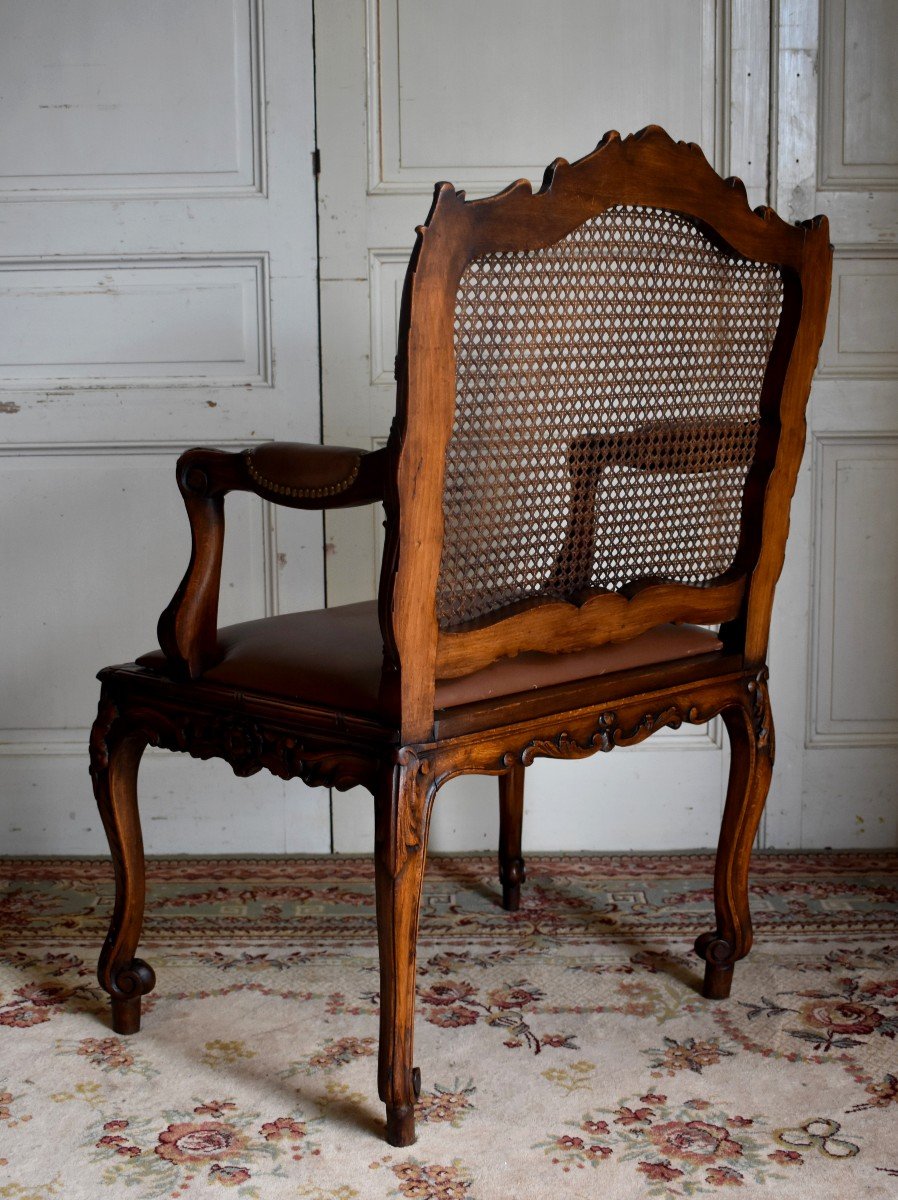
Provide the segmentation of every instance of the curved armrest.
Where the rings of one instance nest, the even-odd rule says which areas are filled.
[[[238,490],[249,491],[280,505],[305,509],[320,509],[351,506],[374,502],[383,498],[386,449],[369,452],[352,448],[285,442],[268,442],[252,448],[232,453],[203,448],[188,450],[178,459],[177,478],[182,495],[215,496]]]
[[[234,453],[202,448],[188,450],[178,458],[177,478],[191,527],[192,548],[189,566],[173,598],[159,618],[157,630],[160,645],[167,658],[191,678],[196,678],[217,660],[217,616],[224,534],[224,496],[230,491],[248,491],[277,504],[308,510],[354,506],[383,499],[387,457],[386,448],[371,452],[355,449],[308,444],[272,442]]]

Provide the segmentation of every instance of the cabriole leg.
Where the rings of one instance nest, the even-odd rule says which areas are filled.
[[[748,899],[748,879],[750,855],[770,784],[773,760],[773,731],[765,672],[749,686],[750,707],[727,708],[723,714],[731,745],[731,758],[727,795],[715,866],[714,892],[716,929],[699,937],[695,945],[696,952],[706,962],[702,995],[710,999],[724,999],[730,995],[734,964],[749,953],[752,943],[752,930]]]
[[[525,767],[516,763],[506,774],[499,776],[500,822],[499,847],[499,876],[503,893],[502,905],[508,911],[519,911],[521,886],[526,881],[525,865],[521,855]]]
[[[383,769],[375,797],[375,873],[380,972],[380,1036],[378,1070],[378,1092],[386,1107],[386,1141],[395,1147],[409,1146],[415,1141],[414,1104],[420,1090],[420,1076],[413,1064],[413,1050],[417,931],[425,862],[428,808],[427,795],[429,764],[407,751],[401,751],[398,765]]]
[[[118,1034],[130,1034],[139,1031],[141,1016],[141,997],[151,991],[156,982],[152,967],[134,955],[142,930],[145,896],[144,854],[137,802],[137,775],[140,760],[147,743],[147,735],[133,730],[119,730],[110,707],[101,701],[101,709],[91,735],[91,771],[96,799],[113,858],[115,877],[115,902],[111,923],[100,957],[97,971],[99,983],[111,996],[112,1028]]]

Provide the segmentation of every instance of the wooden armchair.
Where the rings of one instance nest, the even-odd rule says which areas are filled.
[[[577,758],[642,741],[659,728],[724,716],[733,755],[714,882],[715,927],[695,942],[705,966],[704,996],[727,997],[734,965],[751,947],[747,878],[750,851],[769,785],[773,751],[766,659],[772,597],[783,562],[792,493],[804,444],[806,402],[825,322],[832,256],[824,217],[790,227],[769,209],[750,210],[740,180],[719,178],[699,151],[652,127],[624,140],[610,132],[594,152],[573,164],[556,159],[536,195],[525,180],[492,197],[471,202],[441,183],[411,257],[402,304],[396,415],[388,445],[378,452],[273,443],[235,454],[199,448],[182,455],[176,472],[192,528],[193,552],[185,578],[158,625],[161,650],[101,672],[102,696],[91,738],[91,772],[116,868],[116,906],[98,969],[118,1033],[139,1029],[141,998],[155,985],[152,969],[135,955],[144,913],[144,868],[136,789],[137,766],[146,744],[226,759],[241,776],[261,770],[341,789],[362,784],[374,794],[376,895],[380,966],[379,1094],[387,1109],[387,1141],[400,1147],[414,1141],[414,1105],[421,1081],[413,1059],[416,939],[430,815],[439,787],[462,772],[497,775],[501,818],[499,869],[505,908],[516,909],[524,876],[521,846],[524,770],[536,757]],[[216,628],[225,493],[242,489],[291,508],[327,508],[384,502],[386,543],[378,601]]]

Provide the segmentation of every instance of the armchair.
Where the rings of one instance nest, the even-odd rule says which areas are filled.
[[[159,650],[101,672],[102,695],[91,737],[91,773],[115,865],[116,905],[97,971],[120,1034],[139,1029],[141,998],[155,985],[152,969],[137,956],[146,884],[135,781],[146,744],[227,760],[239,775],[261,770],[341,789],[363,784],[374,795],[377,926],[380,958],[379,1090],[392,1146],[411,1144],[420,1078],[413,1056],[416,936],[431,809],[441,785],[463,772],[498,775],[500,815],[499,871],[505,908],[516,909],[526,877],[521,852],[524,772],[536,757],[578,758],[640,742],[660,728],[722,715],[733,750],[715,872],[713,929],[697,938],[706,998],[724,998],[752,939],[747,893],[749,855],[769,786],[774,749],[766,660],[773,590],[784,560],[790,502],[804,445],[806,403],[825,322],[832,259],[825,217],[791,227],[768,209],[750,210],[740,180],[719,178],[698,150],[652,126],[623,140],[613,132],[579,162],[554,161],[536,195],[524,180],[495,196],[470,202],[444,182],[418,235],[404,286],[397,365],[397,411],[387,447],[377,452],[273,443],[235,454],[197,448],[182,455],[176,470],[194,538],[190,567],[159,623]],[[225,493],[246,489],[284,506],[322,508],[384,502],[387,534],[378,602],[274,617],[216,629]]]

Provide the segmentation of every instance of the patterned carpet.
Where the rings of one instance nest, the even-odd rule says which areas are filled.
[[[730,1194],[786,1200],[898,1197],[898,854],[763,855],[754,865],[752,895],[757,942],[726,1003],[701,1001],[691,941],[711,925],[710,857],[702,855],[531,858],[521,912],[503,913],[491,858],[435,858],[428,868],[420,948],[416,1058],[423,1075],[416,1146],[401,1151],[385,1145],[375,1083],[378,987],[371,862],[365,859],[162,860],[151,863],[144,955],[158,972],[141,1033],[128,1039],[110,1034],[106,1004],[92,974],[111,906],[111,866],[94,860],[0,860],[0,1197],[13,1200],[212,1197],[307,1198],[313,1200],[552,1200],[569,1197],[685,1197]]]

